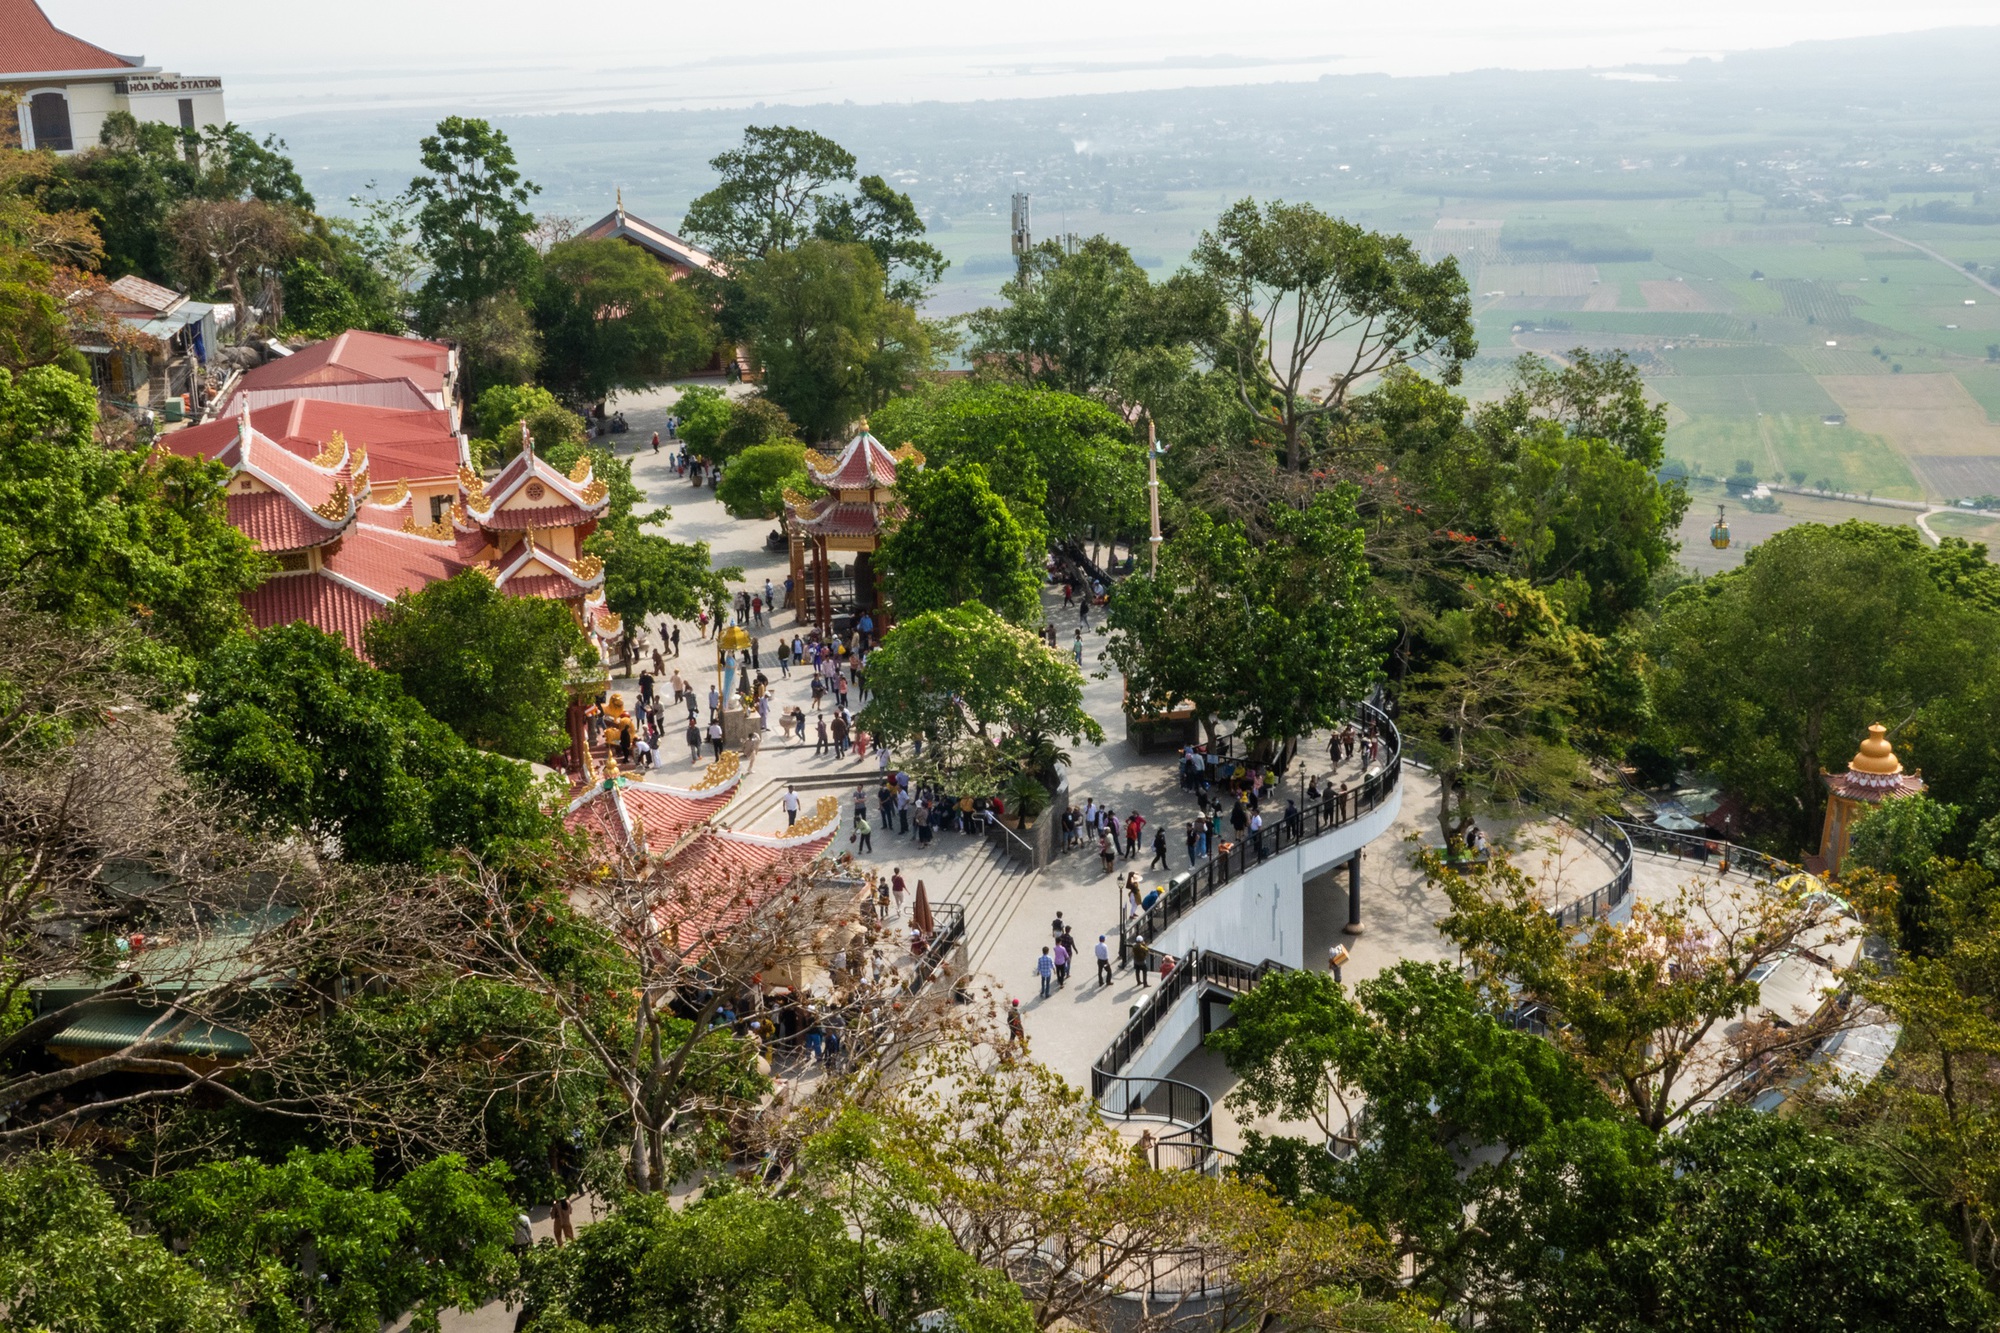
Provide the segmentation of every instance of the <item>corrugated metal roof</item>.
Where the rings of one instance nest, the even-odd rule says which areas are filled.
[[[147,1007],[136,1001],[122,1001],[91,1010],[47,1041],[47,1047],[103,1054],[123,1050],[142,1040],[157,1040],[187,1018],[160,1007]],[[168,1049],[177,1054],[213,1060],[242,1059],[254,1054],[254,1045],[242,1033],[196,1020],[172,1039]]]

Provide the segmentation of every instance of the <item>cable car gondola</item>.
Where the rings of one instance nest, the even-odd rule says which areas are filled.
[[[1726,521],[1724,506],[1718,504],[1718,515],[1709,535],[1711,546],[1718,550],[1727,550],[1731,544],[1730,531]]]

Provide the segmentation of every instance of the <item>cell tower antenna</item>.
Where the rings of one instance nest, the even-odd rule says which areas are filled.
[[[1023,192],[1015,192],[1012,197],[1011,247],[1017,263],[1017,275],[1024,281],[1027,274],[1029,258],[1033,248],[1031,225],[1030,194]]]

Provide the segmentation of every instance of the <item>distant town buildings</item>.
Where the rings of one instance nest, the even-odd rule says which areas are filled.
[[[147,63],[142,55],[121,55],[55,28],[34,0],[0,0],[0,88],[18,95],[15,124],[7,125],[0,117],[0,136],[28,149],[43,149],[66,154],[97,144],[106,116],[122,109],[141,122],[161,123],[194,133],[226,122],[221,78],[213,76],[184,76]]]

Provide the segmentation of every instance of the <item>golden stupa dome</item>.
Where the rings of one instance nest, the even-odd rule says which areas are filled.
[[[1903,766],[1896,756],[1886,735],[1886,728],[1880,724],[1871,724],[1868,729],[1868,736],[1860,745],[1859,750],[1848,766],[1849,771],[1881,777],[1892,777],[1903,773]]]

